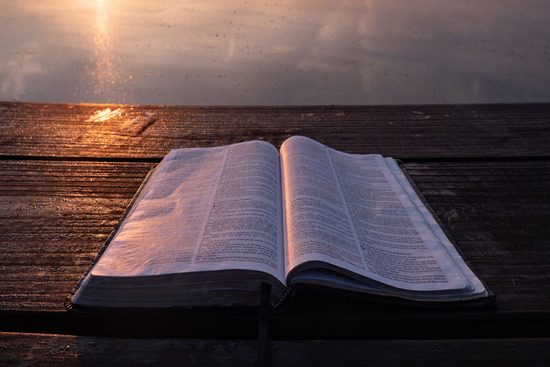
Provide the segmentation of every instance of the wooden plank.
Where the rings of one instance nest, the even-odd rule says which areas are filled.
[[[59,161],[32,161],[0,160],[0,244],[0,309],[62,310],[65,297],[80,278],[96,255],[119,220],[129,202],[153,164],[149,163],[135,163]]]
[[[433,366],[500,366],[547,366],[550,359],[550,339],[494,339],[484,340],[474,339],[470,340],[380,340],[274,341],[269,342],[268,359],[271,366],[332,366],[336,365]],[[4,366],[37,366],[50,365],[75,366],[79,365],[125,366],[138,364],[142,366],[172,365],[199,366],[247,366],[258,365],[259,354],[257,342],[248,340],[155,339],[126,339],[57,335],[0,333],[0,364]]]
[[[298,134],[307,135],[343,151],[358,153],[377,152],[405,159],[407,169],[477,271],[497,295],[500,303],[492,310],[438,312],[393,308],[349,300],[311,295],[301,300],[285,315],[272,315],[273,334],[279,337],[347,338],[444,337],[547,336],[550,324],[549,245],[549,162],[548,153],[550,104],[461,106],[289,107],[260,107],[256,108],[65,105],[0,103],[0,290],[0,324],[4,330],[19,330],[97,334],[122,327],[122,334],[135,332],[145,336],[151,331],[136,330],[131,320],[95,320],[84,317],[69,317],[63,308],[63,302],[114,227],[148,170],[172,147],[221,145],[256,138],[268,140],[278,145],[288,136]],[[203,315],[197,319],[182,317],[176,327],[165,319],[163,324],[168,333],[180,331],[184,336],[209,335],[202,322],[209,321],[214,329],[209,337],[226,334],[232,321],[221,314],[218,325]],[[310,306],[312,302],[318,303],[313,311]]]
[[[16,161],[0,160],[0,169],[3,173],[0,187],[0,309],[14,309],[61,310],[64,297],[84,272],[118,221],[129,201],[152,165],[148,163],[124,163]],[[524,164],[520,162],[479,162],[406,164],[407,169],[438,215],[458,242],[460,247],[480,275],[497,294],[502,312],[518,310],[549,311],[550,297],[548,277],[550,264],[550,199],[549,162],[541,161]]]
[[[450,231],[469,260],[482,277],[495,292],[500,303],[501,310],[513,311],[514,307],[532,291],[539,293],[539,299],[532,298],[528,308],[545,309],[550,303],[550,208],[550,161],[524,162],[465,162],[459,163],[449,162],[418,164],[407,164],[406,168],[438,216]]]
[[[499,302],[495,309],[432,312],[424,310],[385,307],[345,298],[309,295],[300,300],[287,313],[272,316],[273,335],[280,337],[345,338],[407,337],[444,335],[450,339],[466,335],[501,336],[546,336],[550,324],[549,247],[548,219],[550,212],[549,198],[548,161],[528,162],[501,162],[431,162],[406,164],[407,168],[423,193],[458,242],[460,247],[475,269],[497,295]],[[101,247],[152,164],[140,162],[116,162],[0,160],[0,170],[9,178],[0,180],[0,297],[0,324],[4,330],[35,331],[63,333],[129,333],[135,321],[112,319],[106,325],[85,317],[71,318],[63,309],[64,300]],[[188,336],[226,335],[224,315],[206,331],[203,323],[209,321],[210,316],[191,317],[181,316],[177,330],[172,330],[167,320],[157,331],[147,329],[134,331],[146,337],[149,333]],[[254,324],[255,315],[248,318]],[[500,187],[495,183],[502,179]]]
[[[12,103],[0,102],[0,155],[23,157],[75,157],[157,159],[165,155],[170,148],[184,146],[209,146],[229,144],[250,139],[263,139],[278,145],[290,135],[307,135],[339,150],[355,153],[377,153],[402,159],[425,158],[524,157],[548,156],[550,136],[550,104],[391,106],[322,106],[300,107],[187,107]]]

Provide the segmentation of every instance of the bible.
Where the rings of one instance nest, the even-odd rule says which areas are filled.
[[[151,172],[98,257],[70,296],[73,306],[115,308],[153,308],[243,306],[258,306],[263,283],[271,285],[270,302],[274,308],[285,303],[296,289],[311,287],[353,294],[428,303],[470,301],[488,298],[488,291],[460,254],[396,161],[379,155],[359,155],[340,152],[306,137],[294,136],[284,141],[279,150],[265,141],[252,141],[217,147],[173,149]]]

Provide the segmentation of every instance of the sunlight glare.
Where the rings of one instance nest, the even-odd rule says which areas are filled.
[[[96,111],[95,114],[91,115],[87,120],[89,122],[104,122],[109,120],[115,117],[120,115],[123,111],[123,110],[119,108],[114,110],[109,109],[111,108],[107,108],[105,109]]]

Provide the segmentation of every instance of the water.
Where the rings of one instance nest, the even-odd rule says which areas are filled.
[[[199,0],[0,0],[0,100],[48,102],[105,102],[134,104],[215,105],[380,104],[522,102],[550,102],[550,2],[543,0],[496,0],[474,1],[430,0],[409,1],[403,0],[374,1],[292,0],[285,1]]]

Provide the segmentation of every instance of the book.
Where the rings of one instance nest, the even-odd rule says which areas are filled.
[[[72,304],[81,307],[120,308],[229,307],[259,305],[263,284],[270,284],[269,301],[274,308],[284,304],[296,289],[311,287],[352,294],[432,304],[486,299],[490,293],[457,250],[396,160],[373,154],[362,155],[343,153],[303,136],[293,136],[284,141],[279,152],[272,144],[262,141],[252,141],[217,147],[173,149],[151,172],[103,249],[71,296]]]

